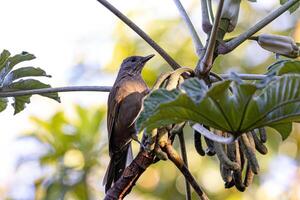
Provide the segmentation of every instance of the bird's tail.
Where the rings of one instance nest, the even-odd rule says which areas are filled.
[[[121,176],[126,166],[127,160],[132,159],[129,155],[132,155],[131,150],[131,146],[130,144],[122,151],[112,155],[111,159],[104,177],[103,181],[103,185],[105,185],[105,192],[107,192],[111,187],[112,183],[116,182]]]

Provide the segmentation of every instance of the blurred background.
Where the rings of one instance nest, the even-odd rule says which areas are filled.
[[[104,198],[104,190],[102,180],[109,161],[107,143],[106,120],[106,93],[87,92],[61,93],[61,104],[43,97],[33,97],[31,102],[23,112],[14,116],[12,107],[1,113],[0,150],[0,199],[9,200],[91,200]],[[141,39],[95,0],[8,0],[0,0],[1,33],[0,42],[0,49],[8,49],[12,54],[26,51],[35,54],[37,59],[27,64],[45,69],[54,78],[42,80],[55,87],[77,85],[112,85],[119,66],[123,59],[131,55],[147,55],[155,52]],[[300,199],[300,125],[295,124],[291,136],[283,143],[279,135],[271,129],[267,131],[269,139],[267,145],[269,152],[266,156],[258,156],[261,169],[260,175],[255,177],[254,183],[243,194],[234,189],[225,189],[219,171],[219,163],[215,157],[199,157],[193,146],[191,129],[185,128],[190,169],[200,184],[212,199],[244,200],[257,199],[275,200],[288,199]],[[125,1],[111,0],[110,2],[122,11],[141,27],[183,66],[194,67],[197,61],[191,39],[185,25],[180,18],[173,1],[146,1],[137,0]],[[185,187],[183,177],[170,162],[161,161],[147,169],[138,182],[133,191],[126,199],[143,200],[184,199]],[[265,73],[266,67],[276,60],[274,55],[262,49],[254,42],[247,42],[227,56],[220,56],[216,61],[213,71],[220,73],[227,73],[231,71],[246,73]],[[243,32],[268,13],[279,5],[279,1],[268,1],[258,0],[257,3],[242,2],[238,27],[228,38]],[[261,32],[266,32],[292,36],[300,43],[300,12],[298,11],[292,15],[285,13]],[[171,69],[158,54],[144,69],[143,76],[150,87],[160,73]],[[201,29],[201,13],[199,0],[186,0],[182,2],[188,11],[203,41],[207,40]],[[138,145],[134,143],[134,151],[138,151]]]

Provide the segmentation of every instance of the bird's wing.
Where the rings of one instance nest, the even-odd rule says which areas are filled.
[[[128,128],[133,125],[137,117],[141,110],[142,106],[142,100],[144,96],[144,94],[140,92],[134,92],[124,98],[122,102],[120,102],[120,105],[117,120],[118,126],[126,128]]]
[[[109,94],[108,101],[107,121],[108,139],[109,143],[110,142],[111,134],[112,136],[113,129],[118,112],[119,108],[119,103],[115,97],[118,92],[119,88],[120,87],[114,87]],[[111,146],[110,144],[109,146]]]

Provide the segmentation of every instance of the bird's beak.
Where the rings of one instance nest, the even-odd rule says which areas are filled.
[[[142,63],[146,63],[148,61],[153,57],[156,55],[152,54],[144,57],[143,56]]]

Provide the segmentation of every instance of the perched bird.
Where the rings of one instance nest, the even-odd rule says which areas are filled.
[[[141,76],[141,72],[146,62],[151,59],[154,55],[150,55],[145,57],[139,56],[134,56],[126,58],[122,63],[117,77],[108,97],[108,104],[107,123],[109,147],[109,154],[111,159],[104,178],[103,183],[105,186],[105,191],[109,190],[113,182],[116,182],[121,176],[126,166],[126,164],[132,161],[131,139],[136,136],[135,121],[138,115],[141,110],[144,96],[150,91]]]

